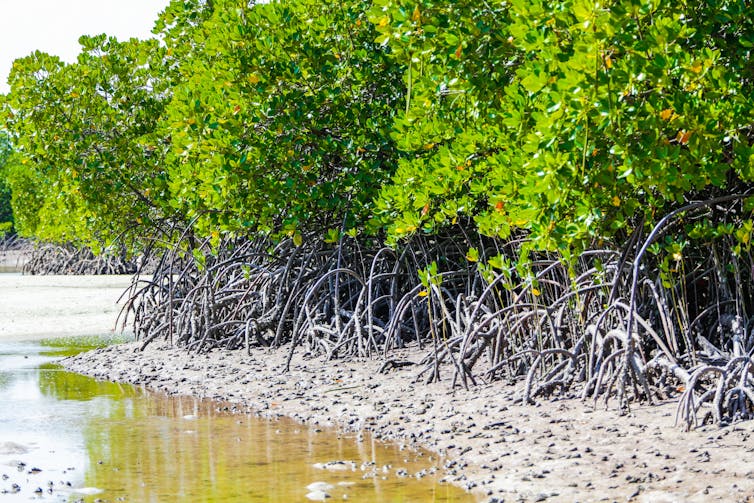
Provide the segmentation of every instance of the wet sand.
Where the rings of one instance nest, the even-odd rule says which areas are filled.
[[[108,335],[120,329],[116,324],[121,307],[116,303],[132,280],[129,276],[31,276],[17,273],[0,273],[0,341],[29,341],[49,338],[71,336]]]
[[[20,271],[28,260],[28,256],[24,251],[18,250],[0,250],[0,272],[7,272]]]
[[[669,402],[656,406],[634,406],[631,415],[620,417],[615,410],[572,399],[542,401],[534,407],[515,404],[520,389],[500,383],[481,384],[467,391],[451,388],[448,381],[427,385],[415,382],[416,367],[405,367],[380,375],[381,360],[326,362],[297,353],[290,373],[283,373],[287,350],[255,350],[250,358],[243,351],[188,355],[183,350],[153,345],[140,354],[136,342],[86,353],[63,362],[69,369],[105,380],[132,383],[173,394],[192,395],[230,401],[265,417],[289,416],[309,425],[333,426],[345,431],[371,430],[378,438],[429,449],[448,456],[446,480],[478,493],[490,501],[754,501],[754,420],[721,428],[709,425],[687,433],[674,425],[676,403]],[[14,273],[0,276],[0,339],[25,340],[71,335],[101,335],[113,332],[119,307],[114,303],[130,280],[127,276],[23,277]],[[398,358],[418,362],[424,353],[408,350]]]
[[[449,456],[445,467],[447,480],[480,494],[488,501],[644,501],[649,502],[698,501],[754,501],[754,421],[745,422],[722,428],[709,426],[688,432],[674,426],[676,402],[669,402],[656,406],[635,406],[630,414],[621,418],[615,410],[572,399],[544,401],[533,407],[514,404],[519,389],[498,383],[477,386],[468,391],[450,389],[449,381],[427,385],[415,382],[416,367],[407,367],[379,375],[380,361],[325,362],[296,355],[290,373],[283,373],[286,350],[256,350],[250,358],[242,351],[189,355],[178,349],[153,345],[140,354],[135,342],[83,354],[63,362],[67,368],[103,379],[133,383],[174,394],[189,394],[234,402],[264,417],[288,416],[310,425],[332,426],[347,431],[370,430],[376,437],[430,450]],[[409,351],[400,357],[417,362],[423,354]]]

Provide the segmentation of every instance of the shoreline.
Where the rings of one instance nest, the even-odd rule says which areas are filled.
[[[117,321],[122,306],[117,303],[131,282],[130,276],[83,276],[23,275],[19,273],[1,273],[0,279],[0,341],[26,341],[60,337],[116,335],[122,327]]]
[[[26,250],[0,250],[0,271],[9,272],[20,272],[28,261],[29,257]]]
[[[310,426],[332,427],[345,432],[369,431],[376,438],[445,455],[445,480],[472,491],[487,501],[754,501],[754,442],[749,440],[754,432],[754,420],[723,427],[703,426],[687,433],[674,425],[676,401],[668,401],[655,406],[633,405],[630,414],[620,417],[614,407],[608,409],[575,399],[558,399],[525,406],[514,403],[518,388],[497,382],[452,390],[448,381],[428,385],[414,382],[418,367],[408,366],[379,375],[380,360],[322,362],[321,358],[308,359],[299,352],[294,356],[290,373],[282,373],[287,355],[286,348],[274,350],[255,349],[249,357],[242,351],[215,350],[202,354],[189,354],[182,350],[155,343],[138,353],[139,343],[126,343],[88,352],[60,361],[66,369],[100,379],[133,384],[174,395],[191,395],[232,403],[263,418],[287,416]],[[405,349],[400,358],[418,362],[423,353]]]

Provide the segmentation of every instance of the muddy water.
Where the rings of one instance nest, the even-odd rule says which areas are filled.
[[[457,488],[440,483],[433,467],[440,462],[427,454],[405,451],[368,440],[359,442],[352,437],[339,436],[334,432],[309,429],[290,421],[271,421],[224,412],[221,404],[190,398],[172,398],[134,387],[98,381],[61,370],[54,360],[94,345],[112,342],[111,338],[67,338],[36,342],[0,341],[0,501],[131,502],[283,502],[309,501],[326,493],[334,500],[386,502],[461,502],[478,500]]]

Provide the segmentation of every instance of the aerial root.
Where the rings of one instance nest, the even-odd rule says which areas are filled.
[[[137,269],[136,259],[127,257],[124,250],[115,248],[108,249],[98,255],[94,254],[91,249],[71,246],[35,243],[27,252],[28,258],[22,269],[23,274],[42,275],[77,275],[134,274]]]
[[[680,395],[678,421],[688,428],[707,420],[721,422],[751,417],[754,412],[750,354],[754,351],[754,325],[745,313],[750,301],[736,296],[722,279],[725,248],[704,254],[706,262],[678,280],[678,287],[668,282],[659,267],[660,259],[643,257],[642,268],[632,261],[635,250],[589,250],[570,265],[551,254],[530,255],[526,269],[482,267],[466,258],[468,244],[440,238],[417,238],[398,251],[385,248],[369,249],[351,239],[329,246],[314,238],[297,247],[290,239],[276,244],[264,239],[224,241],[212,247],[209,241],[179,246],[159,257],[152,277],[137,277],[127,299],[124,319],[133,318],[137,337],[146,345],[159,338],[197,352],[220,348],[244,348],[248,354],[269,347],[287,347],[290,364],[295,354],[327,360],[383,358],[382,373],[408,364],[400,350],[407,346],[419,348],[425,356],[416,363],[416,378],[428,383],[442,380],[463,389],[495,381],[521,384],[523,403],[556,395],[579,396],[606,403],[615,398],[621,412],[637,401],[649,402]],[[500,256],[515,265],[522,241],[496,242],[480,238],[475,245],[482,257]],[[649,241],[636,241],[631,246],[646,248]]]

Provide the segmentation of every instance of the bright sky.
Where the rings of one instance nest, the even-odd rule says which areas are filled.
[[[77,40],[82,35],[93,35],[104,33],[122,40],[133,37],[146,38],[151,35],[151,30],[158,15],[168,4],[170,0],[0,0],[0,93],[8,93],[7,79],[13,60],[38,50],[59,56],[66,62],[74,62],[80,50]]]

